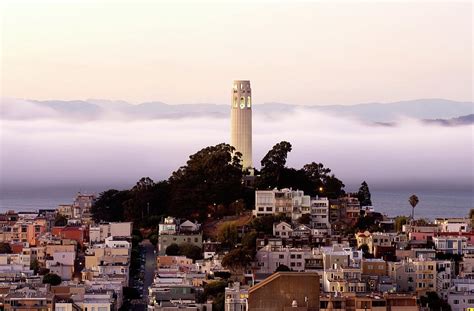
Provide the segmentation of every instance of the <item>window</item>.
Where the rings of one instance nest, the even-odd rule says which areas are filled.
[[[249,95],[247,98],[247,107],[250,108],[251,106],[251,98]]]
[[[282,255],[281,253],[279,256],[279,259],[283,259],[284,257],[283,253]]]

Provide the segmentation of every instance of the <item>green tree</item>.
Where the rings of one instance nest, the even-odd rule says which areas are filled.
[[[8,254],[12,253],[12,250],[10,244],[6,242],[0,242],[0,254]]]
[[[224,297],[225,289],[228,284],[227,281],[219,280],[221,281],[216,281],[210,282],[204,285],[204,290],[202,295],[197,300],[202,303],[208,300],[213,300],[213,310],[224,311]]]
[[[202,219],[206,217],[208,207],[222,204],[226,206],[240,198],[242,189],[242,174],[241,155],[239,152],[235,152],[235,148],[227,144],[221,144],[205,148],[190,156],[186,164],[173,173],[169,180],[171,189],[170,204],[173,208],[172,211],[174,215],[183,217],[196,216]]]
[[[184,243],[179,245],[179,255],[184,256],[191,259],[196,260],[202,259],[202,249],[199,247],[189,243]]]
[[[225,267],[233,271],[238,273],[242,273],[245,268],[250,264],[253,259],[253,257],[250,251],[241,247],[233,249],[229,252],[223,257],[222,264]]]
[[[250,250],[254,252],[256,251],[256,243],[257,237],[258,235],[256,231],[252,230],[252,231],[246,233],[242,238],[241,244],[244,249]]]
[[[312,183],[312,193],[308,193],[311,195],[325,196],[324,191],[325,185],[325,181],[329,175],[332,169],[327,168],[326,169],[322,163],[313,162],[308,164],[304,165],[303,170],[305,174]]]
[[[371,195],[368,184],[367,185],[366,181],[363,181],[359,189],[358,194],[357,196],[361,206],[372,206]]]
[[[440,298],[436,292],[428,292],[427,291],[426,296],[421,296],[420,299],[420,305],[424,307],[428,307],[432,311],[452,311],[451,307],[447,302]]]
[[[60,285],[62,281],[60,276],[56,274],[52,273],[47,273],[49,274],[44,275],[43,280],[43,284],[50,284],[51,286],[55,286]]]
[[[273,233],[273,224],[276,223],[283,221],[288,222],[292,222],[290,218],[281,214],[279,215],[267,215],[255,218],[250,222],[249,226],[257,232],[259,233],[263,233],[268,235],[272,235]]]
[[[142,177],[129,192],[129,198],[122,203],[124,218],[125,220],[133,222],[143,227],[153,227],[157,225],[157,221],[159,221],[156,216],[165,214],[167,208],[168,190],[168,182],[163,182],[155,183],[150,177]]]
[[[54,225],[59,227],[66,226],[68,221],[68,220],[65,216],[61,214],[57,214],[54,221]]]
[[[345,187],[344,183],[333,174],[331,175],[326,177],[324,181],[324,187],[322,191],[322,194],[327,197],[333,199],[339,198],[345,194],[344,187]]]
[[[410,204],[412,208],[411,220],[413,221],[414,219],[414,212],[415,208],[419,202],[419,199],[414,193],[409,199],[408,201]]]
[[[131,190],[131,191],[138,192],[146,192],[152,190],[152,189],[155,185],[155,182],[149,177],[142,177]]]
[[[311,215],[309,214],[303,214],[298,220],[299,223],[302,224],[306,225],[310,224],[311,220]]]
[[[408,220],[409,219],[405,216],[397,216],[394,221],[395,229],[397,232],[401,232],[402,231],[403,225],[407,224]]]
[[[273,146],[273,147],[264,157],[261,161],[260,177],[258,181],[258,186],[263,189],[278,187],[279,189],[281,186],[281,177],[284,171],[288,154],[292,149],[291,143],[283,141]]]
[[[236,225],[232,222],[225,222],[219,227],[217,238],[223,247],[232,248],[237,244],[238,240],[238,233]]]
[[[175,243],[173,243],[168,246],[165,251],[166,255],[171,256],[178,256],[180,254],[180,250],[179,246]]]
[[[38,274],[39,270],[40,270],[40,266],[38,261],[35,257],[30,263],[30,270],[33,270],[34,272],[34,274]]]
[[[276,268],[275,272],[287,272],[292,270],[287,266],[282,264],[281,264]]]
[[[123,202],[129,198],[129,191],[119,191],[114,189],[110,189],[101,193],[91,208],[91,212],[94,220],[97,222],[106,221],[104,222],[124,221],[123,212]]]
[[[158,235],[155,233],[153,233],[149,235],[148,238],[151,244],[154,244],[152,245],[156,246],[158,242]]]

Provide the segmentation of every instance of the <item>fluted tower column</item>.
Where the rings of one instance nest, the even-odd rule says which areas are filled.
[[[252,157],[252,103],[250,81],[246,80],[235,80],[233,84],[231,104],[231,145],[236,148],[236,150],[242,153],[243,169],[248,169],[253,168]]]

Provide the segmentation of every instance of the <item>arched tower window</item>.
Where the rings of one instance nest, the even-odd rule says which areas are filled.
[[[235,97],[233,99],[233,107],[236,108],[238,107],[238,99],[239,98]]]
[[[241,97],[240,106],[241,108],[245,108],[245,97]]]
[[[250,108],[251,106],[251,96],[248,96],[247,99],[247,107]]]

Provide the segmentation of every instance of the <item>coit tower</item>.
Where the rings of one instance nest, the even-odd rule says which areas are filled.
[[[231,145],[236,148],[236,150],[242,154],[242,161],[243,169],[249,169],[253,168],[252,159],[252,103],[250,81],[246,80],[235,80],[233,83],[231,105]]]

